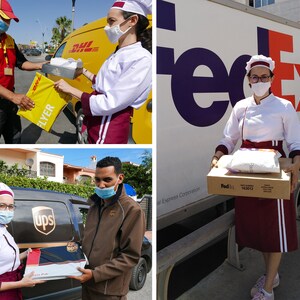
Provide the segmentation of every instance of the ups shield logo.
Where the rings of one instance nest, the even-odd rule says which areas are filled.
[[[49,234],[54,230],[56,226],[54,213],[52,208],[43,206],[40,206],[32,208],[32,212],[34,225],[37,231],[45,235]]]

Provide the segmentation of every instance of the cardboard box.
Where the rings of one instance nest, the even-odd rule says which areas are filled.
[[[291,159],[287,158],[280,158],[279,161],[281,169],[279,174],[272,174],[236,173],[232,173],[225,168],[213,168],[207,176],[207,185],[209,194],[230,195],[235,196],[256,197],[274,199],[283,199],[290,200],[290,174],[285,173],[283,170],[287,164],[291,162]]]
[[[82,72],[83,68],[76,68],[76,69],[58,66],[48,64],[44,64],[42,67],[42,72],[53,75],[71,79],[75,79],[77,77],[82,74]]]

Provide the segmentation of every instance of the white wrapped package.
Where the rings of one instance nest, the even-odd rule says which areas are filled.
[[[226,160],[221,161],[218,165],[226,168],[232,172],[255,173],[280,173],[280,167],[278,159],[281,155],[278,151],[271,149],[265,149],[245,148],[241,148],[235,152],[232,156],[228,156]]]
[[[54,57],[56,58],[51,58],[50,63],[50,65],[64,67],[72,69],[81,68],[83,67],[83,63],[82,63],[81,59],[75,60],[72,58],[65,59],[60,57]]]

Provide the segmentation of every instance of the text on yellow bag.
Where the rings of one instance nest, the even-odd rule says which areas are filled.
[[[60,113],[63,108],[67,105],[67,101],[71,100],[71,96],[65,93],[56,91],[54,87],[54,82],[41,74],[37,73],[26,95],[28,97],[34,101],[35,107],[31,110],[24,110],[20,108],[17,114],[25,118],[38,126],[43,129],[49,132],[56,119]]]

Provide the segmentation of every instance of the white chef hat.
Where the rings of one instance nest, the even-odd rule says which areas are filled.
[[[117,9],[123,10],[124,11],[136,13],[142,15],[146,17],[147,15],[152,13],[152,0],[120,0],[122,1],[117,1],[113,4],[112,8]]]
[[[12,190],[5,184],[1,182],[0,183],[0,196],[3,195],[8,195],[12,197],[13,198],[14,198],[14,194]]]
[[[253,55],[250,60],[247,62],[246,67],[247,75],[253,67],[258,67],[256,66],[264,67],[268,68],[272,73],[275,67],[275,63],[272,59],[271,57],[267,57],[263,55]]]

